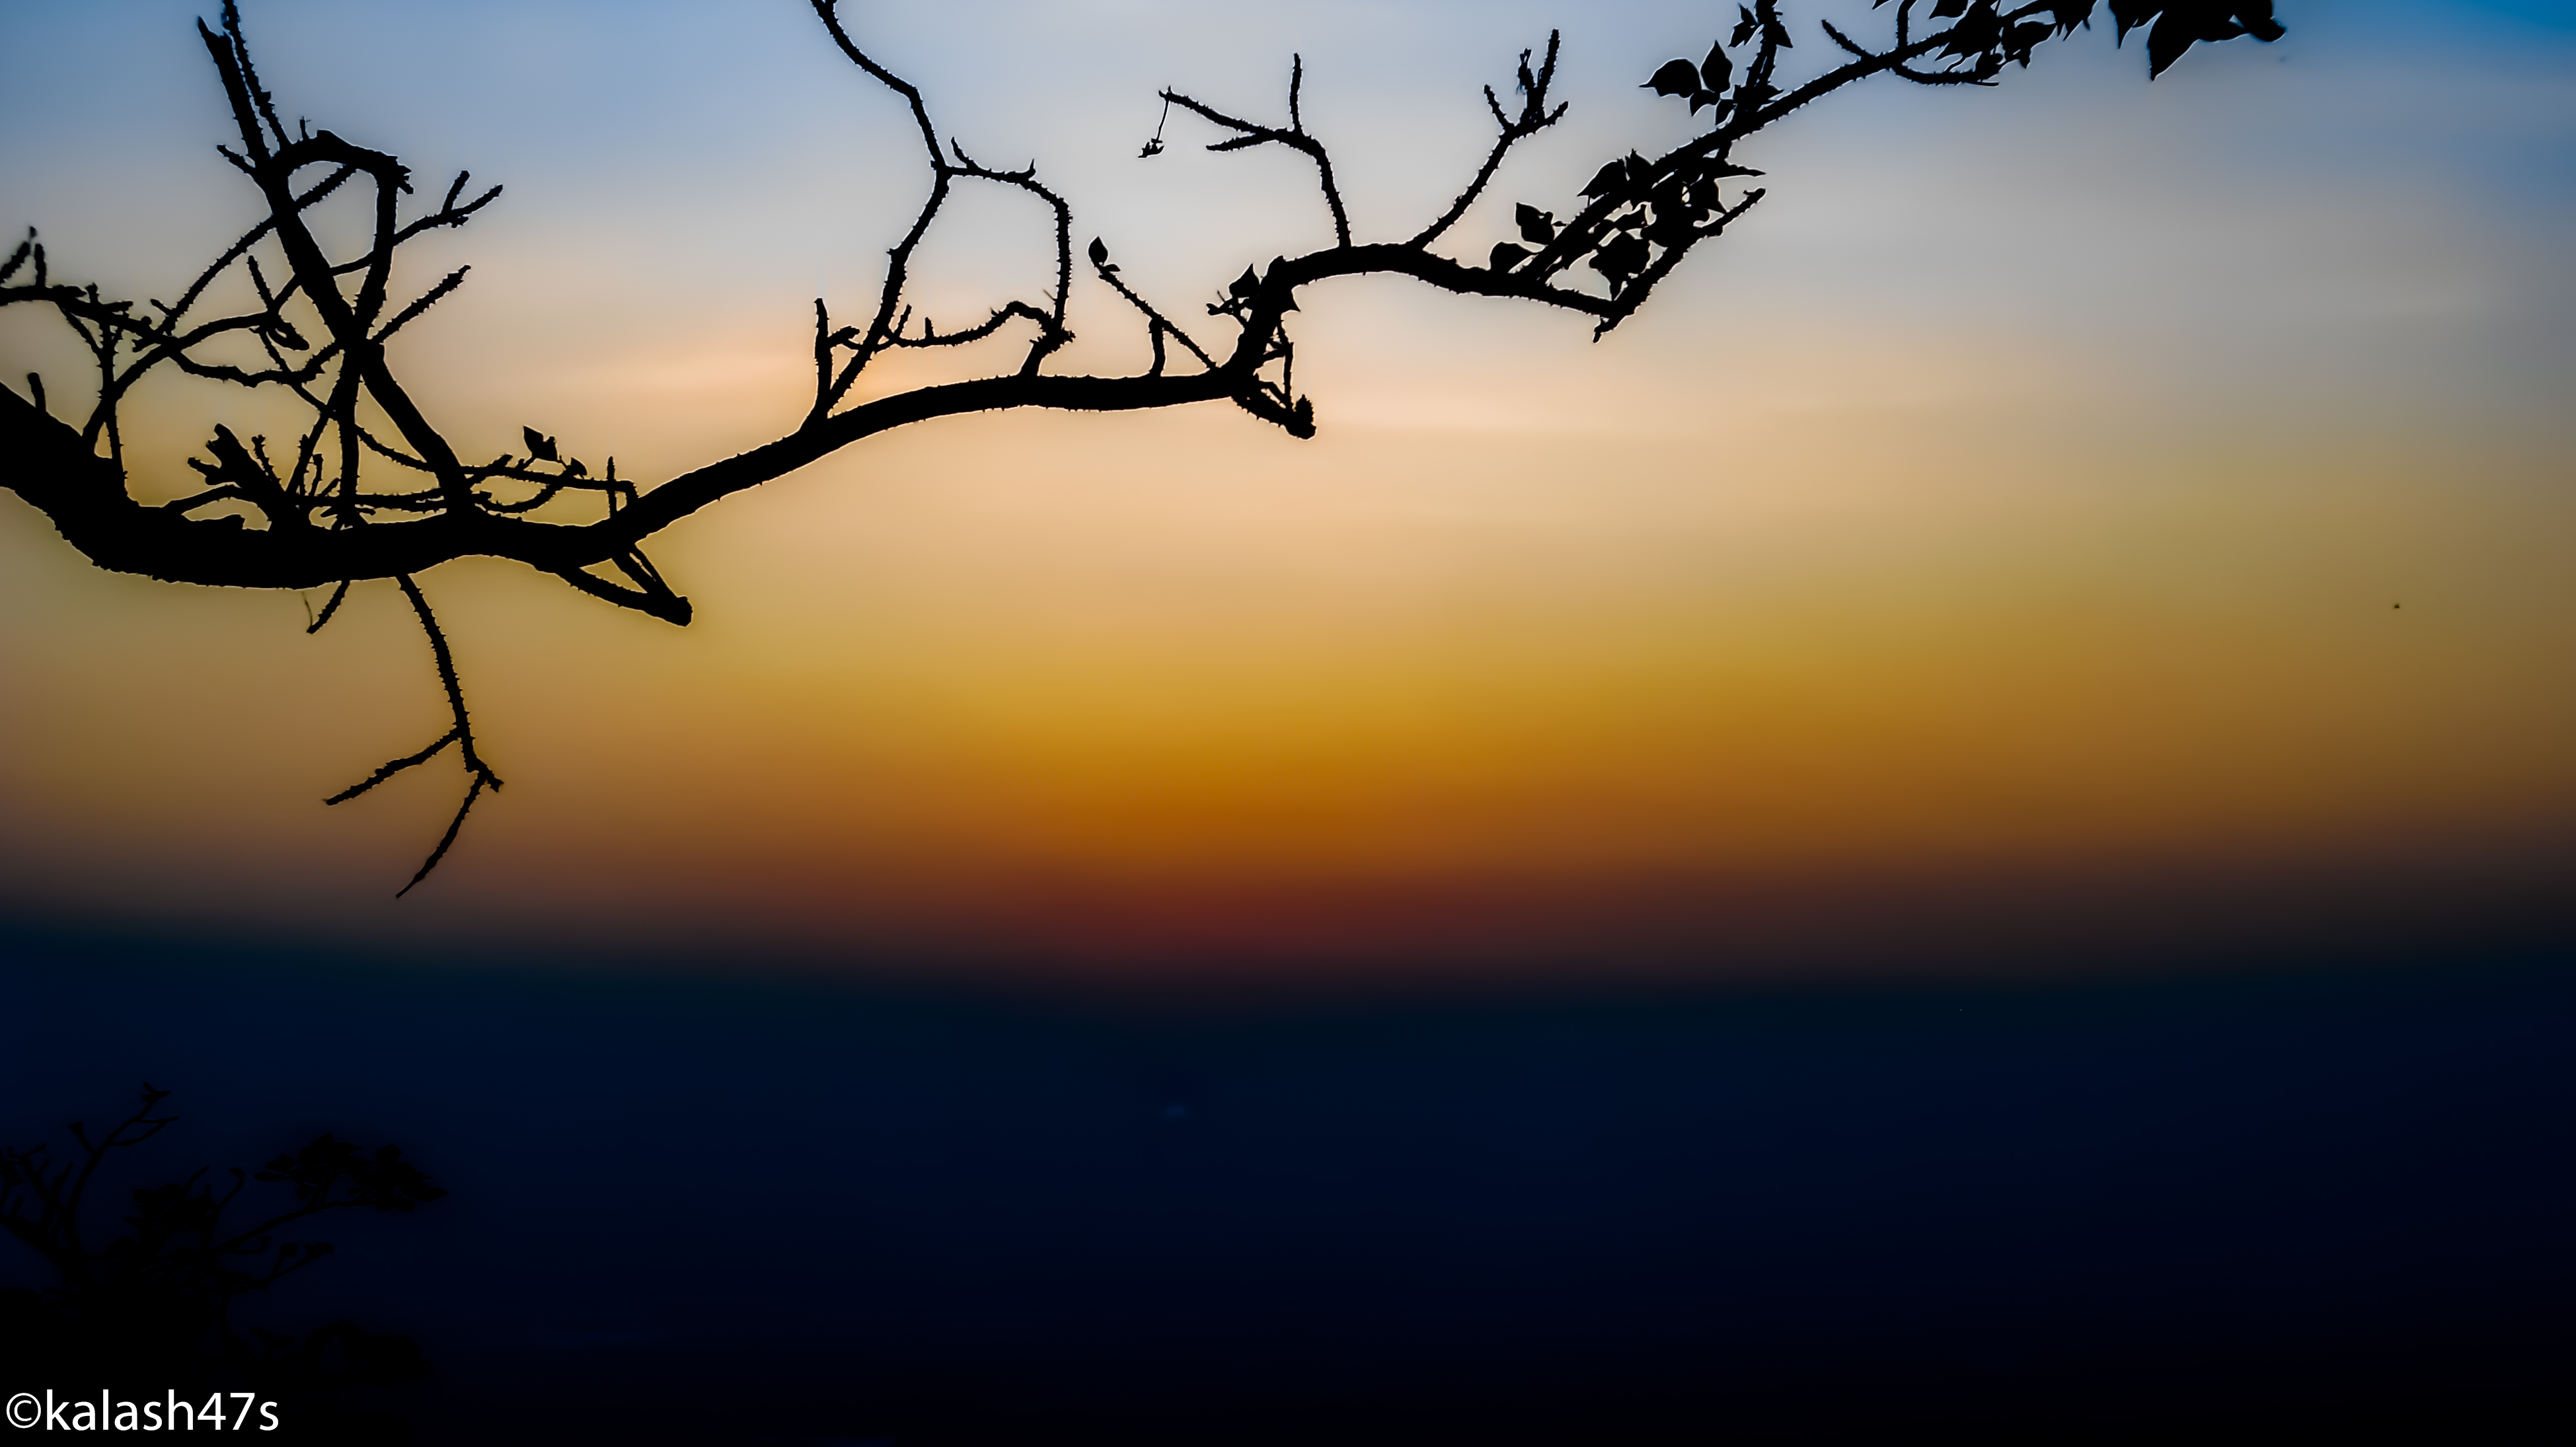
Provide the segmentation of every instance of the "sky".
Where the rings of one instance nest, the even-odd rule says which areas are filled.
[[[1222,405],[1153,415],[960,417],[877,438],[688,520],[652,549],[698,615],[686,630],[612,610],[515,565],[466,560],[427,575],[504,792],[483,802],[436,876],[396,902],[463,783],[434,768],[327,812],[317,801],[445,726],[426,649],[390,583],[363,585],[327,631],[303,636],[310,598],[164,585],[93,570],[21,503],[0,509],[0,909],[24,920],[449,953],[512,948],[1100,976],[2080,971],[2215,959],[2523,920],[2566,874],[2576,836],[2576,574],[2565,568],[2576,461],[2576,10],[2564,5],[2281,1],[2284,41],[2201,49],[2150,85],[2141,48],[2079,33],[1991,92],[1879,87],[1842,94],[1747,145],[1770,196],[1608,339],[1570,319],[1368,279],[1303,297],[1297,361],[1321,434],[1301,444]],[[471,261],[467,286],[408,332],[395,361],[463,451],[500,451],[526,423],[650,482],[784,433],[801,411],[813,295],[856,313],[924,184],[903,116],[832,51],[801,4],[371,4],[254,3],[245,22],[280,107],[414,164],[508,187],[473,225],[421,244],[410,286]],[[975,3],[867,13],[864,33],[979,160],[1035,163],[1140,286],[1184,315],[1244,265],[1330,239],[1307,176],[1281,155],[1210,155],[1185,117],[1145,162],[1164,84],[1241,113],[1279,112],[1292,52],[1364,236],[1406,235],[1443,205],[1486,141],[1479,87],[1562,23],[1567,122],[1529,148],[1459,231],[1467,255],[1502,237],[1511,200],[1559,209],[1604,156],[1677,142],[1685,121],[1637,83],[1728,21],[1698,5]],[[58,272],[137,297],[177,284],[252,214],[212,147],[226,121],[185,4],[0,2],[0,227],[39,226]],[[925,307],[964,320],[1045,280],[1043,217],[1008,198],[968,197],[932,237]],[[142,400],[136,493],[170,497],[229,398],[174,387]],[[1078,280],[1064,370],[1137,367],[1145,346],[1102,287]],[[76,376],[44,318],[0,313],[0,375]]]

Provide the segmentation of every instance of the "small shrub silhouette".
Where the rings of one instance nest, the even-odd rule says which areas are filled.
[[[346,1442],[408,1440],[400,1414],[388,1410],[385,1388],[427,1377],[426,1359],[408,1337],[372,1332],[344,1319],[294,1336],[235,1322],[235,1303],[302,1272],[334,1251],[332,1243],[302,1238],[300,1226],[337,1211],[409,1212],[447,1195],[391,1143],[369,1150],[327,1132],[256,1170],[199,1168],[180,1180],[128,1188],[128,1212],[111,1221],[96,1199],[114,1157],[149,1143],[180,1117],[159,1112],[170,1092],[144,1084],[139,1109],[102,1134],[71,1122],[72,1149],[0,1147],[0,1228],[44,1258],[56,1277],[51,1286],[0,1290],[0,1358],[11,1369],[11,1387],[149,1397],[245,1389],[278,1401],[295,1436]],[[263,1197],[272,1209],[247,1219],[233,1209]]]

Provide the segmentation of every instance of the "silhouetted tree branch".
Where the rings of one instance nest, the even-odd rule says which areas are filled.
[[[465,267],[396,308],[390,289],[396,250],[431,229],[461,227],[501,193],[458,176],[435,206],[402,220],[411,174],[396,158],[302,126],[290,135],[256,72],[236,7],[227,0],[220,29],[198,26],[227,98],[240,147],[218,149],[259,191],[268,213],[169,302],[138,306],[55,280],[33,231],[0,268],[0,304],[50,304],[93,356],[97,399],[78,427],[51,416],[40,377],[28,376],[30,402],[0,387],[0,480],[48,515],[66,539],[101,567],[177,582],[264,588],[334,588],[313,629],[328,622],[354,580],[396,579],[428,635],[454,722],[447,734],[330,799],[336,804],[457,744],[469,781],[459,812],[406,891],[443,859],[479,794],[502,783],[477,752],[451,653],[415,577],[442,562],[476,554],[519,561],[612,604],[685,625],[692,610],[642,552],[643,542],[695,511],[871,436],[926,419],[1018,407],[1120,412],[1225,400],[1301,439],[1315,432],[1313,402],[1295,391],[1289,316],[1301,289],[1342,277],[1388,272],[1452,293],[1514,298],[1593,317],[1596,338],[1618,327],[1699,244],[1721,234],[1767,194],[1730,184],[1763,174],[1734,160],[1738,145],[1809,104],[1880,74],[1930,86],[1987,85],[2107,9],[2119,39],[2144,26],[2151,77],[2197,42],[2280,35],[2267,0],[1876,0],[1886,33],[1869,40],[1819,22],[1840,63],[1792,86],[1780,74],[1794,41],[1780,0],[1754,0],[1699,61],[1666,61],[1644,87],[1686,104],[1706,129],[1651,160],[1635,151],[1605,161],[1563,211],[1516,205],[1513,236],[1471,261],[1435,251],[1487,192],[1514,148],[1566,114],[1551,96],[1561,41],[1551,32],[1535,70],[1525,49],[1516,70],[1517,112],[1483,92],[1498,133],[1482,164],[1439,216],[1404,240],[1357,240],[1325,143],[1305,125],[1302,56],[1292,57],[1285,127],[1243,118],[1174,89],[1161,100],[1219,130],[1212,152],[1280,145],[1310,158],[1335,237],[1331,247],[1249,265],[1205,312],[1218,339],[1202,341],[1122,275],[1103,239],[1086,248],[1092,274],[1142,317],[1153,364],[1137,376],[1058,375],[1043,369],[1072,338],[1073,209],[1029,167],[995,170],[942,139],[923,94],[854,40],[839,0],[810,0],[831,41],[859,70],[906,102],[932,179],[928,197],[896,246],[865,323],[835,326],[827,298],[815,300],[813,400],[793,432],[646,489],[618,477],[613,457],[598,475],[534,429],[487,461],[471,463],[410,397],[387,360],[386,341],[463,283]],[[917,253],[949,198],[965,183],[989,183],[1035,196],[1053,215],[1054,286],[995,306],[982,322],[942,334],[907,299]],[[128,494],[120,407],[141,378],[164,365],[201,378],[291,393],[311,419],[277,446],[216,426],[200,493],[154,508]],[[854,385],[874,360],[897,349],[966,348],[1026,328],[1017,363],[988,375],[851,403]],[[353,185],[372,203],[370,238],[354,255],[334,256],[307,222],[314,209]],[[238,265],[261,304],[229,315],[197,317],[213,283]],[[596,497],[599,515],[579,522],[535,515],[560,501]],[[200,520],[190,514],[225,504],[241,511]],[[1168,342],[1196,365],[1176,369]]]

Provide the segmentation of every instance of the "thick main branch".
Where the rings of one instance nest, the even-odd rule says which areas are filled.
[[[856,442],[912,423],[971,413],[1029,408],[1100,412],[1146,410],[1229,399],[1258,407],[1260,346],[1301,287],[1336,277],[1369,273],[1402,273],[1457,292],[1531,298],[1597,316],[1612,305],[1599,298],[1470,267],[1401,244],[1320,251],[1277,263],[1263,280],[1236,351],[1212,372],[1114,377],[1019,375],[975,379],[916,389],[846,408],[772,442],[672,479],[606,518],[583,524],[552,523],[470,509],[346,529],[247,529],[236,518],[201,522],[129,499],[113,465],[84,448],[77,432],[0,387],[0,480],[48,515],[66,539],[100,566],[174,582],[262,588],[305,588],[418,573],[446,560],[477,555],[511,559],[553,574],[614,562],[645,538],[725,496],[777,479]]]

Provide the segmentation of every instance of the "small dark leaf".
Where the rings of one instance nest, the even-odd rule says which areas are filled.
[[[570,478],[578,478],[587,476],[586,466],[579,459],[571,459],[564,467],[563,476]]]
[[[1621,161],[1611,161],[1600,168],[1579,194],[1586,198],[1596,198],[1613,194],[1625,187],[1626,168]]]
[[[1087,254],[1094,267],[1101,267],[1107,264],[1109,252],[1102,239],[1095,237],[1089,245]]]
[[[1641,88],[1649,88],[1661,96],[1687,96],[1699,87],[1699,76],[1696,68],[1688,60],[1676,59],[1664,63]]]
[[[1238,299],[1248,299],[1255,295],[1259,288],[1259,279],[1253,268],[1248,265],[1244,273],[1232,282],[1229,287],[1229,294]]]
[[[1490,254],[1489,268],[1498,273],[1508,272],[1531,254],[1527,249],[1514,243],[1504,242],[1495,244]]]
[[[1647,242],[1635,236],[1623,235],[1614,238],[1603,246],[1590,263],[1593,269],[1619,283],[1643,270],[1648,260]]]
[[[2220,42],[2248,34],[2268,43],[2286,33],[2273,16],[2270,0],[2111,0],[2120,35],[2153,21],[2148,43],[2151,77],[2161,74],[2197,41]]]
[[[1523,240],[1538,246],[1545,246],[1555,239],[1553,215],[1523,203],[1516,205],[1514,213],[1515,224]]]
[[[2151,79],[2160,75],[2182,56],[2194,42],[2204,38],[2191,23],[2192,18],[2180,13],[2168,12],[2155,23],[2149,34],[2148,45]]]
[[[1710,52],[1700,65],[1700,74],[1708,91],[1722,93],[1727,87],[1731,80],[1732,63],[1723,46],[1713,42]]]
[[[1153,138],[1148,140],[1140,151],[1139,158],[1151,158],[1161,153],[1164,149],[1164,143],[1158,138]]]
[[[532,427],[523,427],[523,436],[526,448],[534,460],[557,461],[559,456],[554,437],[541,435]]]
[[[1741,47],[1759,29],[1759,23],[1748,8],[1739,7],[1740,20],[1726,43],[1728,48]]]

